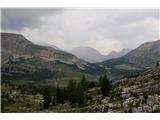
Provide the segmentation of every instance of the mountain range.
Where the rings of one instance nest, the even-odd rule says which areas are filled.
[[[81,59],[80,59],[73,55],[67,52],[65,52],[61,50],[46,46],[43,46],[37,45],[28,40],[22,35],[18,34],[6,33],[1,33],[2,57],[1,63],[2,65],[2,79],[18,79],[22,78],[29,79],[41,79],[53,77],[53,78],[60,77],[64,77],[73,76],[71,77],[77,76],[83,74],[92,75],[96,75],[100,74],[105,71],[104,70],[104,69],[94,64],[94,65],[91,64]],[[36,77],[39,76],[38,78]]]
[[[123,56],[132,50],[129,50],[131,49],[125,48],[118,52],[116,51],[112,51],[107,55],[102,55],[100,52],[93,48],[86,46],[84,47],[79,47],[75,48],[70,51],[68,51],[81,59],[83,59],[88,62],[93,63],[101,62],[107,60],[114,58],[117,58]]]
[[[157,61],[160,61],[160,40],[144,43],[135,49],[131,51],[128,49],[123,49],[120,53],[113,52],[108,55],[108,57],[105,56],[105,60],[103,62],[104,56],[97,51],[92,48],[87,47],[83,47],[77,48],[69,52],[64,51],[56,48],[45,46],[37,45],[33,43],[23,36],[24,35],[9,33],[1,33],[1,43],[2,47],[1,52],[1,62],[2,80],[9,79],[32,79],[36,80],[43,79],[47,79],[54,78],[52,79],[63,78],[72,78],[81,76],[84,74],[90,77],[94,77],[103,74],[107,72],[111,77],[123,77],[135,75],[147,69],[155,67]],[[98,64],[97,61],[101,61]],[[109,59],[109,55],[111,59]]]
[[[131,51],[127,54],[121,57],[112,59],[98,63],[102,66],[108,69],[112,75],[113,74],[117,75],[119,74],[123,75],[127,73],[127,74],[132,71],[132,73],[136,73],[136,71],[143,71],[147,69],[152,68],[155,66],[157,61],[160,61],[160,40],[156,40],[158,41],[148,42],[144,43],[135,49]]]
[[[131,49],[127,48],[123,48],[122,50],[118,52],[116,51],[112,51],[106,56],[105,57],[103,61],[106,60],[107,60],[120,57],[125,55],[131,51]]]

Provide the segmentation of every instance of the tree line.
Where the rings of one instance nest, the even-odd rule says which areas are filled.
[[[50,89],[49,88],[45,88],[43,94],[43,100],[44,98],[43,105],[44,109],[46,109],[50,107],[50,106],[54,106],[59,104],[63,105],[64,103],[68,102],[73,106],[84,106],[87,102],[88,99],[87,92],[88,89],[91,88],[98,86],[100,87],[100,91],[101,93],[104,97],[109,95],[111,86],[110,82],[107,76],[106,75],[100,76],[99,81],[99,82],[97,85],[95,82],[87,81],[85,76],[83,75],[80,81],[78,82],[77,82],[74,80],[70,80],[68,83],[67,87],[61,88],[57,86],[55,94],[52,97]]]

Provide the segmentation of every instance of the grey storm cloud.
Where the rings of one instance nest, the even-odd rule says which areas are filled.
[[[6,31],[10,32],[11,31],[21,33],[29,39],[36,43],[44,43],[57,46],[63,49],[68,50],[81,46],[89,46],[94,48],[98,50],[103,54],[107,54],[109,52],[113,50],[119,50],[123,48],[130,48],[132,49],[144,42],[151,41],[159,39],[159,9],[122,9],[92,8],[33,8],[2,8],[2,31]]]
[[[44,16],[47,16],[51,14],[57,14],[62,11],[63,11],[63,9],[57,8],[2,8],[2,29],[6,29],[21,30],[25,27],[31,28],[35,28],[39,27],[42,23],[41,19],[40,18]]]

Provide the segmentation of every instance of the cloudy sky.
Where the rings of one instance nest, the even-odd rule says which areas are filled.
[[[46,45],[54,45],[62,49],[66,50],[70,50],[77,47],[82,46],[89,46],[94,48],[98,50],[103,54],[107,54],[113,50],[119,51],[123,48],[129,48],[134,49],[143,42],[152,41],[159,39],[159,13],[158,9],[118,9],[96,8],[37,8],[22,9],[14,8],[2,8],[2,31],[7,32],[11,32],[23,34],[27,38],[35,43]]]

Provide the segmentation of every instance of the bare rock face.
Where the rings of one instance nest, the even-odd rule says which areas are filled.
[[[154,99],[153,101],[154,97],[152,96],[148,96],[147,103],[147,105],[152,106],[154,105]]]
[[[132,108],[132,112],[135,113],[139,113],[143,112],[143,108],[141,107],[137,107],[139,108]]]
[[[130,88],[124,88],[122,91],[122,98],[125,99],[129,98],[131,94],[130,93]]]
[[[150,113],[152,112],[152,108],[148,105],[144,105],[143,108],[143,112]]]
[[[153,105],[152,109],[154,112],[158,111],[156,112],[160,111],[160,106],[158,105]]]
[[[102,104],[107,104],[109,102],[110,98],[111,97],[106,97],[102,100],[101,101]]]

